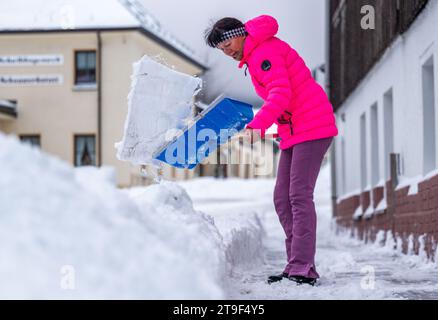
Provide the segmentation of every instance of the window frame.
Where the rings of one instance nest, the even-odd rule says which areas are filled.
[[[36,145],[32,143],[30,145],[34,147],[37,147],[41,149],[41,135],[39,134],[19,134],[18,137],[20,141],[20,142],[25,143],[24,139],[36,139],[38,140],[38,144]]]
[[[73,165],[75,168],[79,168],[85,166],[83,165],[78,165],[76,162],[76,152],[77,138],[94,138],[94,164],[91,164],[91,166],[97,167],[97,139],[96,134],[92,133],[86,133],[82,134],[74,134],[73,137]]]
[[[75,49],[74,52],[73,57],[74,61],[73,66],[74,82],[74,86],[85,86],[96,85],[98,80],[97,78],[98,74],[97,70],[98,66],[97,57],[97,50],[95,49]],[[94,68],[95,73],[95,77],[94,82],[78,82],[78,73],[77,58],[79,53],[94,53],[95,57],[95,70]]]

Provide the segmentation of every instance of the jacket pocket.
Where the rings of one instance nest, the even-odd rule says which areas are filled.
[[[294,133],[292,119],[292,114],[288,111],[284,111],[284,112],[277,120],[279,125],[288,125],[290,129],[290,134],[293,135]]]

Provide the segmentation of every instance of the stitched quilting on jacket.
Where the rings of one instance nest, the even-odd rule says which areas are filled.
[[[278,124],[278,135],[281,139],[280,146],[282,150],[306,141],[317,140],[337,136],[338,134],[332,105],[323,89],[313,78],[311,72],[297,52],[287,43],[275,37],[278,31],[278,23],[272,16],[262,15],[245,23],[245,28],[248,33],[245,41],[243,56],[238,68],[247,65],[256,92],[264,101],[263,106],[247,127],[261,130],[263,138],[266,130],[274,124]]]

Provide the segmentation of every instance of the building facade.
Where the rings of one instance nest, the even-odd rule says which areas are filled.
[[[346,230],[366,241],[394,241],[405,253],[425,253],[430,260],[435,258],[438,239],[438,134],[437,130],[438,80],[437,60],[438,52],[438,1],[416,0],[387,1],[383,0],[366,1],[356,0],[337,1],[331,0],[328,7],[328,24],[329,32],[328,47],[329,61],[327,82],[331,99],[335,108],[340,133],[332,150],[332,177],[333,209],[338,228]],[[364,28],[363,19],[371,14],[374,18],[374,28]]]
[[[90,165],[115,167],[119,187],[147,183],[139,167],[116,160],[114,144],[121,140],[127,109],[127,99],[131,83],[132,65],[144,55],[157,56],[179,71],[192,75],[201,76],[207,68],[180,43],[166,35],[163,30],[154,29],[140,5],[134,1],[98,1],[89,6],[83,0],[74,5],[66,8],[46,5],[47,11],[40,14],[45,18],[40,21],[26,21],[9,25],[5,19],[0,25],[0,96],[2,103],[0,107],[0,130],[8,134],[15,134],[22,140],[38,146],[44,151],[57,156],[75,166]],[[179,179],[189,177],[195,173],[179,172],[166,167],[165,177]],[[74,19],[66,26],[65,15],[56,20],[56,13],[67,10]],[[38,13],[38,9],[31,6],[26,11]],[[10,14],[6,8],[2,8],[2,15]],[[112,12],[117,13],[117,18],[113,18]]]
[[[0,131],[18,136],[23,142],[29,143],[75,166],[110,166],[116,169],[118,186],[147,185],[154,182],[155,168],[135,166],[117,159],[114,144],[122,139],[123,129],[128,106],[127,99],[131,84],[132,64],[145,55],[154,57],[181,72],[202,77],[207,68],[196,54],[162,28],[159,22],[136,0],[78,0],[69,5],[55,0],[34,0],[25,8],[16,7],[14,3],[3,3],[0,7]],[[178,180],[202,176],[254,178],[275,177],[278,154],[277,146],[263,143],[263,147],[242,148],[234,143],[228,143],[208,159],[210,164],[200,165],[193,171],[176,169],[164,164],[162,174],[165,179]],[[271,171],[258,176],[253,164],[245,163],[234,164],[220,162],[216,159],[226,159],[231,150],[241,153],[240,159],[254,158],[255,163],[266,162]],[[262,153],[269,148],[271,153],[267,155]],[[194,115],[202,110],[194,108]]]

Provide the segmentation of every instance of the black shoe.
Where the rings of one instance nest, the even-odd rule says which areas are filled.
[[[268,278],[268,282],[269,284],[282,281],[284,277],[285,278],[288,278],[288,274],[286,273],[281,273],[283,274],[270,276]]]
[[[302,276],[289,276],[288,279],[296,283],[297,285],[308,284],[312,286],[315,286],[317,280],[313,278],[309,278]]]

